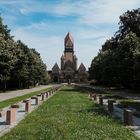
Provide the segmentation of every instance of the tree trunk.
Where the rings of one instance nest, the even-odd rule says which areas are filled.
[[[19,79],[18,82],[19,90],[21,88],[21,84]]]
[[[5,92],[7,88],[7,84],[5,80],[4,82],[4,90]]]

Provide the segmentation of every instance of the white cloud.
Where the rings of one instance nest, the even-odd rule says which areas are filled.
[[[115,23],[119,21],[119,15],[120,15],[125,12],[129,9],[131,10],[134,8],[138,8],[140,3],[140,1],[138,0],[119,0],[115,1],[111,0],[84,0],[80,1],[63,1],[58,4],[54,5],[49,4],[41,5],[40,6],[40,2],[38,6],[34,5],[31,7],[25,7],[27,8],[22,10],[23,13],[39,11],[38,12],[44,12],[49,13],[59,16],[73,16],[71,15],[77,16],[78,20],[80,23],[84,23],[89,25],[98,24],[111,23]]]
[[[101,29],[103,30],[99,30],[92,28],[94,29],[85,29],[81,28],[83,29],[80,28],[77,33],[76,35],[78,40],[91,40],[91,39],[95,41],[95,40],[106,37],[108,38],[108,37],[113,35],[111,30]]]
[[[77,16],[79,23],[82,23],[90,25],[97,24],[111,23],[115,23],[119,21],[119,16],[127,10],[129,9],[131,10],[134,8],[138,8],[140,4],[140,1],[138,0],[116,0],[118,1],[110,0],[90,0],[74,1],[68,0],[70,1],[63,0],[56,4],[51,4],[51,2],[41,2],[36,0],[24,1],[10,0],[4,1],[6,0],[1,0],[0,3],[5,4],[12,4],[15,6],[14,7],[18,8],[21,14],[23,14],[28,15],[29,13],[40,12],[48,13],[52,14],[56,16],[70,16],[72,15]]]
[[[19,9],[21,14],[27,14],[28,12],[29,11],[25,8],[20,8],[22,9]]]
[[[129,9],[131,10],[135,8],[138,8],[140,4],[140,1],[138,0],[119,0],[115,1],[111,0],[91,0],[73,1],[62,1],[58,4],[53,5],[53,4],[48,3],[42,4],[41,3],[36,1],[34,5],[32,5],[32,0],[22,8],[20,10],[22,14],[27,14],[33,12],[41,12],[48,13],[52,14],[56,16],[77,16],[77,19],[79,23],[88,24],[86,25],[103,24],[115,24],[119,22],[119,15],[120,15],[125,12]]]
[[[80,22],[84,22],[84,23],[92,25],[93,24],[100,24],[109,23],[113,23],[113,24],[118,22],[119,20],[119,15],[120,15],[125,12],[129,9],[132,10],[134,8],[138,8],[139,5],[137,4],[140,4],[140,1],[138,0],[120,0],[115,1],[111,0],[105,0],[95,1],[89,0],[89,3],[85,6],[82,8],[86,10],[85,11],[81,17],[79,21]]]
[[[40,22],[38,23],[33,23],[27,26],[23,27],[22,28],[22,29],[27,30],[32,30],[30,31],[37,30],[43,30],[43,31],[48,29],[49,25],[45,22]]]
[[[56,36],[43,37],[35,34],[33,34],[23,29],[19,29],[21,28],[15,30],[11,33],[15,35],[15,39],[17,40],[21,40],[31,48],[34,48],[40,53],[43,60],[47,65],[49,70],[50,69],[51,69],[55,62],[58,61],[59,63],[58,59],[61,55],[63,51],[63,48],[59,46],[63,46],[63,38]]]
[[[1,0],[0,3],[3,4],[16,4],[20,2],[20,3],[24,1],[11,0]]]
[[[8,15],[4,15],[5,21],[12,23],[10,26],[10,29],[12,29],[12,34],[15,35],[15,39],[20,39],[31,48],[36,48],[41,55],[44,61],[47,65],[50,70],[51,68],[56,61],[60,64],[60,58],[63,52],[64,47],[63,44],[64,33],[70,30],[71,31],[75,41],[75,48],[79,63],[83,61],[88,68],[92,59],[97,53],[101,46],[105,41],[107,39],[111,37],[117,30],[117,24],[119,21],[119,15],[123,14],[127,9],[131,10],[135,8],[138,8],[140,4],[140,0],[116,0],[118,1],[112,0],[82,0],[80,1],[62,0],[58,3],[54,4],[53,1],[46,1],[32,0],[28,1],[24,0],[21,1],[17,0],[0,0],[0,4],[2,5],[2,10],[8,11],[9,9]],[[20,21],[23,16],[27,17],[34,13],[38,13],[40,12],[55,18],[63,17],[60,19],[63,21],[59,21],[59,24],[54,22],[48,17],[48,19],[40,21],[30,21],[27,26],[22,26],[14,24],[16,20]],[[69,17],[75,16],[74,21],[70,21]],[[9,6],[5,9],[5,6],[7,5]],[[10,5],[13,8],[9,8]],[[13,30],[11,26],[14,28]]]

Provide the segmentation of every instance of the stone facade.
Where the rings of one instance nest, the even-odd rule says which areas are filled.
[[[52,81],[57,82],[82,82],[87,81],[87,77],[88,75],[85,67],[83,63],[82,62],[78,69],[77,68],[77,58],[75,54],[74,53],[74,42],[73,38],[70,33],[68,33],[65,38],[64,41],[64,53],[61,57],[61,67],[60,69],[57,63],[53,66],[51,73],[51,77]]]

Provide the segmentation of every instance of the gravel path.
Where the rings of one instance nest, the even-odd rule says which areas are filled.
[[[29,89],[25,89],[13,91],[8,92],[4,93],[0,93],[0,101],[2,101],[13,98],[20,96],[25,95],[29,93],[41,90],[47,88],[54,86],[55,85],[42,85],[44,86],[40,86],[33,88]]]

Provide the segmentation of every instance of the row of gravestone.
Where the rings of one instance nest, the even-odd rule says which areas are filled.
[[[103,104],[104,102],[103,103],[104,98],[103,96],[99,94],[93,93],[93,89],[89,87],[79,86],[81,85],[75,85],[77,89],[78,88],[79,88],[87,92],[88,90],[89,94],[90,92],[89,97],[101,106],[105,105]],[[123,119],[124,125],[128,126],[132,126],[133,124],[133,111],[127,108],[126,107],[123,111]],[[113,99],[108,99],[107,106],[107,110],[109,113],[113,115],[114,109],[114,103],[117,102]],[[95,90],[96,93],[96,91],[101,93],[101,91]],[[97,101],[98,98],[98,103]]]
[[[124,125],[131,126],[133,125],[133,114],[132,110],[125,108],[123,114],[123,119]],[[90,98],[96,102],[97,102],[97,98],[98,98],[98,102],[100,106],[101,106],[105,105],[103,103],[104,97],[101,95],[99,95],[91,93],[89,95]],[[108,106],[107,104],[108,111],[109,113],[113,113],[114,111],[114,103],[117,102],[113,99],[108,99]]]
[[[38,106],[44,101],[50,97],[58,90],[62,87],[60,86],[58,86],[53,88],[47,92],[42,93],[37,95],[38,96],[34,96],[29,99],[25,100],[23,100],[23,103],[25,103],[25,112],[30,113],[32,111],[31,106],[31,99],[34,100],[35,100],[35,105]],[[19,105],[17,104],[13,104],[15,105],[11,105],[11,106],[6,112],[4,111],[0,111],[0,117],[3,117],[6,113],[6,123],[7,125],[11,125],[15,123],[16,123],[16,116],[17,108],[19,108]],[[41,100],[38,98],[41,97]]]

